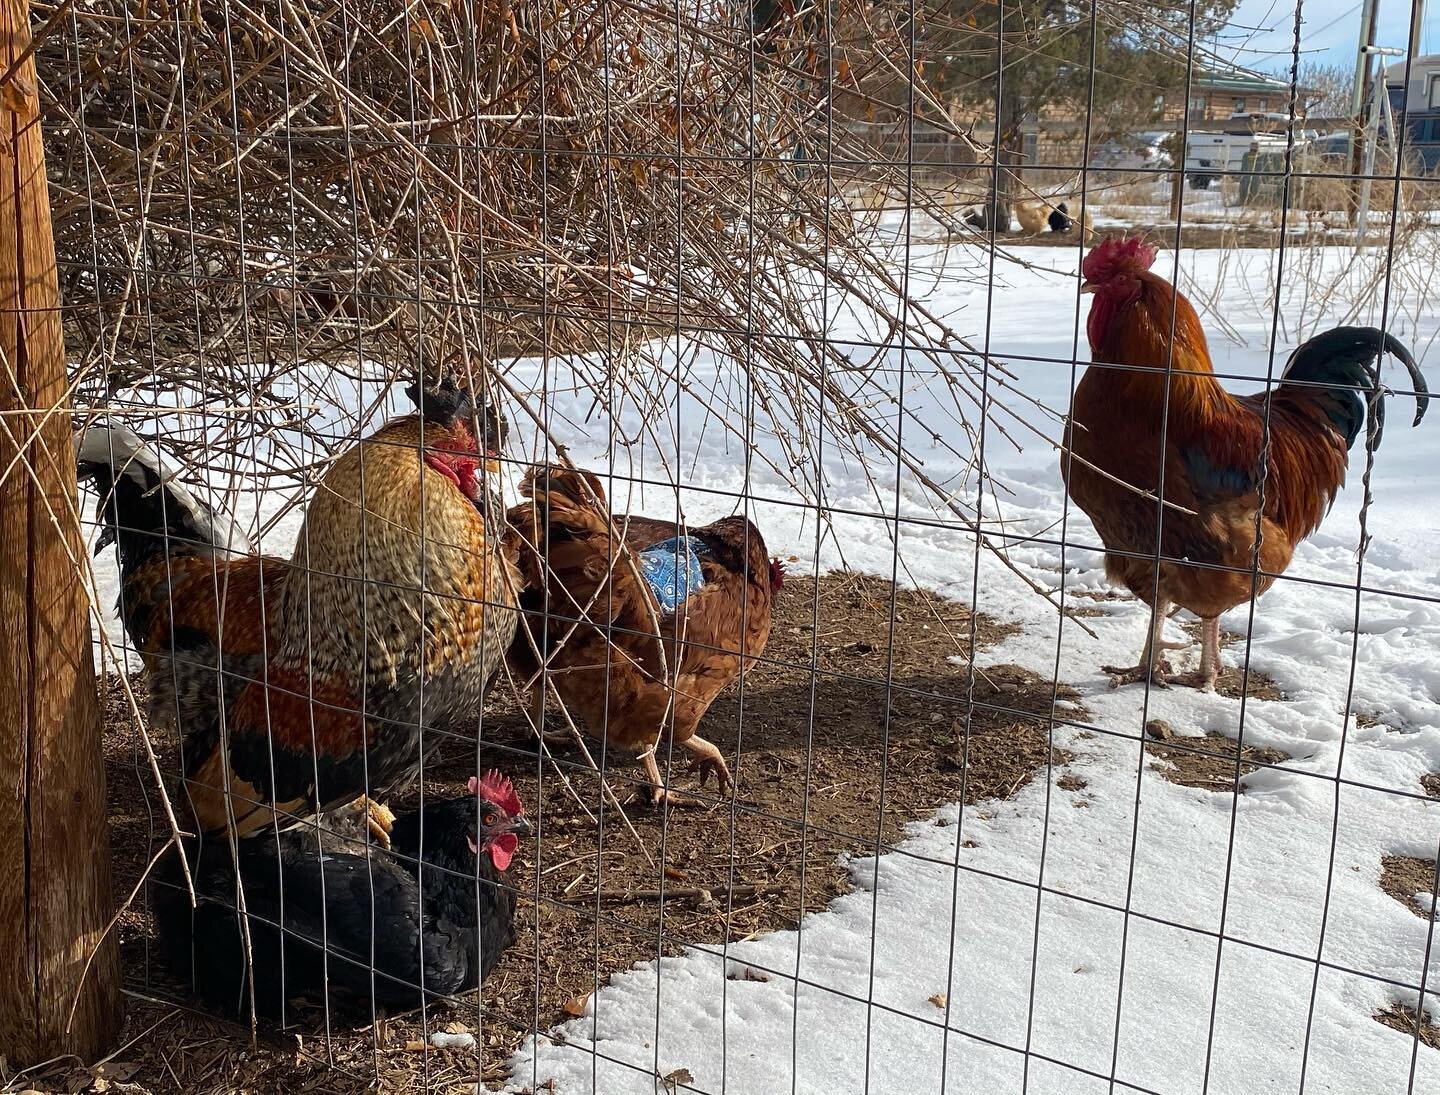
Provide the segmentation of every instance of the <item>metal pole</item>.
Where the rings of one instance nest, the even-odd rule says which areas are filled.
[[[1363,139],[1364,154],[1358,190],[1357,211],[1357,251],[1365,246],[1365,234],[1368,227],[1368,214],[1382,114],[1389,120],[1388,138],[1393,153],[1397,146],[1394,119],[1390,112],[1384,58],[1404,56],[1405,51],[1393,48],[1369,47],[1366,52],[1382,58],[1379,79],[1373,81],[1368,114],[1360,133]]]
[[[1364,144],[1363,173],[1359,186],[1359,197],[1357,207],[1357,250],[1364,249],[1368,224],[1369,206],[1379,134],[1379,119],[1382,107],[1381,102],[1387,95],[1383,78],[1375,83],[1368,114],[1362,130],[1365,136]]]
[[[1361,116],[1365,106],[1367,86],[1370,68],[1370,56],[1367,48],[1373,45],[1377,27],[1378,7],[1377,0],[1364,0],[1361,17],[1361,32],[1357,45],[1355,78],[1352,93],[1351,116],[1356,120],[1358,128],[1362,123]]]

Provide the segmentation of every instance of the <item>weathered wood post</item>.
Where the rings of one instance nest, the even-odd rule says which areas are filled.
[[[101,743],[86,598],[76,563],[85,553],[74,504],[76,482],[55,256],[27,0],[0,0],[0,1052],[12,1068],[68,1052],[88,1061],[102,1054],[118,1032],[122,1014],[117,951],[113,935],[101,940],[112,910]],[[100,947],[81,983],[87,958]]]

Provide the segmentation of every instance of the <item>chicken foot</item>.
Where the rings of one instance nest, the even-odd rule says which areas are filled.
[[[1112,677],[1112,687],[1149,680],[1164,686],[1169,684],[1174,671],[1169,662],[1164,656],[1163,651],[1186,649],[1192,644],[1188,641],[1168,641],[1163,638],[1163,626],[1171,607],[1169,601],[1160,601],[1152,609],[1151,624],[1137,664],[1129,667],[1106,665],[1100,668]]]
[[[680,743],[685,749],[696,755],[689,768],[693,772],[698,772],[700,788],[704,788],[709,774],[714,771],[718,790],[722,795],[733,789],[733,780],[723,755],[716,746],[698,735],[693,735]],[[655,753],[655,747],[651,746],[638,756],[650,783],[649,801],[652,806],[667,802],[671,805],[690,805],[691,800],[667,788],[661,778]]]
[[[1207,691],[1213,691],[1218,678],[1221,665],[1220,652],[1219,623],[1218,618],[1202,619],[1201,660],[1199,669],[1189,673],[1177,675],[1171,678],[1171,683],[1188,685]]]
[[[389,850],[391,829],[396,817],[388,806],[365,795],[361,795],[350,802],[326,815],[326,821],[322,822],[323,827],[348,839],[360,841],[360,827],[362,822],[371,842],[383,849]]]

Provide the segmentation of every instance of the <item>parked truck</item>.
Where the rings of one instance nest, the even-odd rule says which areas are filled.
[[[1187,139],[1184,170],[1192,189],[1206,190],[1216,178],[1225,173],[1242,171],[1246,154],[1254,152],[1262,156],[1267,153],[1284,154],[1288,142],[1285,134],[1206,132],[1191,132]]]
[[[1217,131],[1192,132],[1188,136],[1184,168],[1193,189],[1206,189],[1217,176],[1223,173],[1245,170],[1244,163],[1247,155],[1254,154],[1253,162],[1272,162],[1278,157],[1283,158],[1288,145],[1295,153],[1303,150],[1319,136],[1314,130],[1302,128],[1304,122],[1285,114],[1239,112],[1230,116]],[[1289,141],[1289,133],[1294,130],[1293,146]]]

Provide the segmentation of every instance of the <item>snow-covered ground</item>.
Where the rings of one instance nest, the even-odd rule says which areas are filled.
[[[1146,718],[1165,717],[1180,733],[1241,732],[1241,704],[1215,695],[1108,688],[1097,664],[1139,651],[1145,612],[1130,601],[1104,602],[1095,640],[1058,616],[988,554],[961,528],[911,527],[901,532],[902,574],[1024,626],[980,663],[1017,663],[1078,687],[1098,734],[1058,724],[1054,733],[1086,787],[1073,792],[1036,780],[1010,802],[966,810],[944,805],[894,853],[852,864],[857,889],[793,931],[689,953],[614,976],[581,1017],[528,1045],[515,1059],[514,1083],[566,1092],[654,1092],[656,1079],[686,1068],[702,1092],[1077,1092],[1120,1090],[1245,1092],[1298,1090],[1321,1092],[1407,1091],[1413,1041],[1371,1018],[1394,999],[1413,1002],[1427,948],[1427,925],[1377,888],[1382,854],[1434,856],[1440,836],[1440,806],[1417,798],[1420,776],[1440,768],[1440,510],[1430,489],[1440,446],[1437,428],[1405,429],[1410,413],[1396,404],[1375,468],[1370,552],[1357,564],[1359,490],[1347,490],[1321,532],[1299,551],[1290,576],[1333,585],[1283,580],[1255,608],[1231,612],[1224,626],[1249,635],[1251,666],[1274,677],[1288,698],[1244,705],[1244,741],[1289,752],[1287,770],[1254,772],[1242,797],[1183,788],[1160,779],[1141,758],[1139,736]],[[932,296],[960,329],[988,338],[992,354],[1011,363],[1023,391],[1063,409],[1076,371],[1075,278],[1001,268],[990,300],[982,286],[936,284]],[[1011,535],[1046,539],[1010,544],[1010,559],[1047,588],[1103,589],[1098,554],[1081,546],[1097,542],[1084,516],[1066,510],[1053,451],[1032,439],[1020,453],[993,433],[985,441]],[[1272,254],[1185,254],[1186,282],[1234,335],[1211,342],[1218,372],[1262,378],[1270,366]],[[770,543],[824,568],[840,562],[889,575],[893,546],[885,521],[839,515],[817,554],[813,517],[763,501],[751,506]],[[740,454],[704,437],[685,437],[687,485],[733,492],[744,475]],[[1392,299],[1392,322],[1440,382],[1440,307]],[[1304,307],[1315,286],[1285,280],[1278,360],[1317,325],[1351,317]],[[875,495],[837,465],[826,488],[831,508],[875,511]],[[681,494],[687,516],[701,521],[734,503],[699,491]],[[1440,1058],[1421,1047],[1413,1090],[1440,1090]],[[928,440],[918,446],[932,475],[959,470],[959,461]],[[912,372],[904,388],[908,407],[941,400]],[[901,485],[900,512],[929,514],[918,494]],[[1046,252],[1040,261],[1073,275],[1075,254]],[[781,486],[752,469],[751,495],[772,496]],[[1346,705],[1385,724],[1346,729]],[[737,965],[760,968],[768,980],[726,979]],[[1348,257],[1338,251],[1323,258],[1331,271]]]
[[[1236,1092],[1319,1092],[1440,1091],[1440,1055],[1371,1018],[1395,999],[1413,1005],[1430,945],[1428,925],[1377,887],[1382,855],[1436,856],[1440,806],[1421,797],[1420,776],[1440,770],[1440,512],[1435,496],[1440,421],[1408,429],[1412,409],[1396,399],[1374,468],[1369,551],[1359,558],[1359,468],[1320,532],[1299,550],[1287,577],[1257,603],[1229,613],[1223,626],[1248,636],[1250,666],[1276,680],[1286,698],[1241,702],[1188,690],[1109,689],[1097,666],[1138,652],[1147,622],[1144,608],[1127,600],[1092,602],[1094,638],[1058,615],[957,522],[938,521],[926,493],[876,459],[879,492],[836,450],[821,453],[828,523],[687,398],[658,415],[674,446],[616,443],[639,422],[586,420],[589,394],[567,393],[558,364],[544,386],[535,365],[516,369],[511,382],[550,392],[553,430],[579,464],[685,485],[677,502],[692,523],[746,506],[776,553],[799,556],[799,569],[847,565],[891,575],[896,541],[885,513],[930,520],[899,526],[900,576],[1023,626],[978,664],[1016,663],[1080,689],[1087,724],[1054,726],[1080,791],[1036,779],[1011,800],[963,810],[943,803],[892,853],[851,863],[856,889],[800,927],[615,973],[580,1017],[526,1044],[513,1060],[513,1088],[615,1094],[662,1091],[656,1079],[687,1069],[693,1090],[761,1095],[785,1092]],[[1297,255],[1283,272],[1271,252],[1185,253],[1181,282],[1204,312],[1217,369],[1237,391],[1282,368],[1287,351],[1324,323],[1378,321],[1385,282],[1356,267],[1345,292],[1324,292],[1348,252]],[[1086,354],[1074,251],[1032,249],[1033,269],[997,266],[993,289],[945,276],[977,262],[974,253],[916,248],[910,255],[932,305],[1014,371],[1016,388],[1062,412]],[[1021,452],[995,429],[984,434],[987,464],[1001,493],[984,510],[1010,561],[1034,582],[1068,594],[1105,588],[1093,528],[1065,503],[1054,450],[1034,434],[1011,428]],[[1164,781],[1140,752],[1144,721],[1160,717],[1182,734],[1221,733],[1288,752],[1291,762],[1246,776],[1243,796],[1189,789]],[[907,426],[908,449],[973,512],[976,502],[967,464],[974,442],[955,425],[946,390],[916,354],[883,353],[879,383],[932,429]],[[1415,348],[1433,387],[1440,387],[1440,313],[1424,268],[1392,283],[1389,328]],[[702,354],[683,358],[693,383],[739,384],[730,364]],[[677,495],[651,486],[630,500],[643,513],[675,514]],[[852,315],[833,324],[831,338],[871,336],[874,325]],[[1023,417],[1053,438],[1056,420],[1032,408]],[[1278,275],[1282,289],[1273,354],[1270,295]],[[289,518],[268,536],[266,548],[284,551]],[[104,560],[96,563],[102,599],[113,579]],[[1440,990],[1440,954],[1430,959],[1429,985]],[[956,694],[963,694],[967,667],[955,666]],[[746,965],[762,979],[726,979]]]

